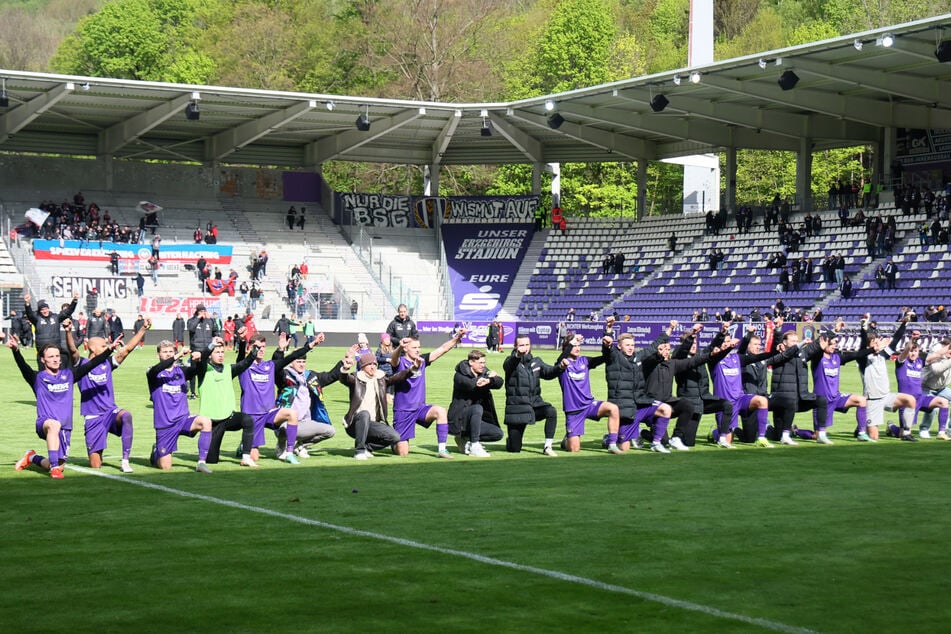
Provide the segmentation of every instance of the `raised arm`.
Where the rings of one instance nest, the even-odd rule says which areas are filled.
[[[439,347],[429,353],[429,363],[433,363],[444,354],[458,345],[464,335],[466,334],[467,330],[461,327],[453,336]]]
[[[130,353],[137,347],[144,337],[147,331],[151,329],[152,323],[151,318],[145,318],[143,324],[133,336],[128,343],[117,350],[115,354],[115,362],[120,365]]]

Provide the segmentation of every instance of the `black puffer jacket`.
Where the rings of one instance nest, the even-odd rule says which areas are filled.
[[[561,366],[550,366],[529,353],[520,358],[514,349],[512,353],[503,363],[506,395],[505,416],[505,424],[535,424],[535,408],[548,405],[541,397],[540,379],[548,380],[556,378],[564,371]]]
[[[621,418],[634,419],[637,408],[649,406],[653,401],[647,393],[647,384],[642,369],[643,360],[656,354],[658,345],[668,342],[669,336],[663,332],[650,346],[637,351],[631,356],[626,355],[616,347],[602,345],[602,354],[605,360],[605,375],[608,392],[608,400],[618,406]]]
[[[468,426],[468,414],[467,409],[474,404],[483,406],[483,413],[482,420],[497,426],[499,425],[493,396],[490,390],[499,389],[503,386],[503,378],[497,375],[489,379],[489,384],[481,387],[475,386],[478,379],[474,374],[467,360],[463,360],[458,363],[455,369],[453,384],[452,400],[448,412],[449,432],[454,435],[464,433]]]
[[[809,390],[809,371],[807,363],[819,348],[818,340],[807,345],[800,347],[797,354],[784,362],[774,364],[771,385],[773,395],[779,395],[796,398],[814,398],[814,393]],[[782,337],[775,337],[774,342],[776,347],[782,342]]]

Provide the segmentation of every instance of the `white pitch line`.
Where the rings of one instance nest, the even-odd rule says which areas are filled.
[[[788,634],[816,634],[815,630],[789,625],[779,622],[725,611],[717,608],[625,587],[567,573],[517,563],[478,554],[339,525],[233,501],[173,488],[150,482],[77,466],[69,465],[69,469],[96,476],[184,497],[291,521],[297,523],[326,529],[349,535],[387,542],[398,545],[467,559],[485,564],[538,575],[619,594],[630,596],[672,607],[745,623]]]

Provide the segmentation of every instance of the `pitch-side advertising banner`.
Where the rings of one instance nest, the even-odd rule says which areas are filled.
[[[521,224],[489,225],[483,224],[456,224],[442,226],[442,235],[454,300],[454,315],[457,320],[476,321],[492,321],[504,303],[533,235],[533,224]]]
[[[34,255],[37,260],[92,261],[109,262],[112,251],[116,251],[119,255],[120,260],[148,260],[152,253],[150,245],[71,240],[37,240],[32,241]],[[230,264],[232,256],[232,245],[180,244],[162,244],[160,251],[160,260],[170,262],[194,262],[203,256],[210,265]]]

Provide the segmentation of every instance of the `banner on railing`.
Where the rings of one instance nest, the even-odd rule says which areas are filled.
[[[415,197],[402,195],[345,193],[335,193],[338,224],[352,223],[365,226],[406,228],[411,227],[431,228],[435,226],[435,217],[441,217],[443,223],[450,224],[479,223],[533,223],[536,211],[541,203],[538,195],[516,196],[452,197]]]
[[[117,252],[121,261],[129,259],[148,260],[152,253],[150,245],[71,240],[43,240],[37,239],[32,242],[34,257],[39,260],[92,261],[108,262],[113,251]],[[171,262],[194,262],[203,256],[209,264],[230,264],[232,256],[232,245],[180,244],[162,244],[160,251],[160,260]]]
[[[505,301],[532,238],[533,224],[512,224],[489,228],[483,224],[443,226],[442,235],[454,301],[454,317],[459,320],[484,321],[494,319]]]

